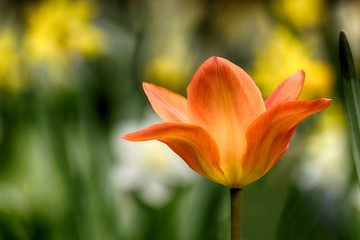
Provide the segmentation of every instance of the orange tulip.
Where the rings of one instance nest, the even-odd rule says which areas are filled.
[[[185,161],[192,170],[215,182],[222,184],[230,188],[242,188],[258,179],[268,172],[287,149],[291,137],[299,123],[307,117],[328,107],[332,100],[323,98],[314,100],[297,101],[303,85],[305,76],[304,72],[300,70],[283,81],[269,97],[264,101],[258,88],[252,79],[244,70],[227,60],[219,57],[212,57],[203,63],[196,72],[187,89],[187,99],[182,96],[160,87],[147,83],[143,83],[144,90],[154,110],[164,122],[153,125],[145,129],[124,135],[123,138],[130,141],[138,141],[157,140],[166,144]]]

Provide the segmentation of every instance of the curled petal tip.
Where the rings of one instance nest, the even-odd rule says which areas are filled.
[[[333,99],[328,99],[326,98],[324,99],[327,104],[327,106],[331,104],[332,100]]]
[[[145,91],[145,87],[146,89],[150,84],[146,82],[142,82],[142,86]]]
[[[221,57],[217,56],[213,56],[207,60],[211,60],[212,61],[216,63],[214,64],[227,64],[227,62],[224,62],[226,63],[222,62],[224,60],[228,61],[227,60]]]
[[[131,141],[131,138],[129,138],[129,134],[132,134],[130,133],[128,134],[126,134],[119,136],[123,139],[129,141]]]
[[[142,131],[136,131],[134,132],[129,133],[119,136],[123,139],[129,141],[136,142],[140,141],[144,141],[141,134],[138,133]]]
[[[300,81],[302,87],[304,85],[305,79],[305,71],[301,69],[299,70],[294,74],[291,76],[296,76],[297,74],[298,78],[299,79],[294,78],[290,80],[294,81]]]
[[[302,83],[304,83],[305,79],[305,71],[302,69],[298,70],[297,73],[298,75],[299,73],[302,79]]]
[[[274,91],[265,101],[266,108],[269,109],[274,106],[283,103],[287,102],[296,101],[298,98],[300,94],[304,84],[305,80],[305,72],[301,69],[296,72],[283,81]]]
[[[147,93],[151,90],[151,86],[154,85],[146,82],[142,82],[142,87],[146,95],[147,95]]]
[[[332,99],[325,98],[321,98],[322,101],[327,105],[331,104],[332,100]]]

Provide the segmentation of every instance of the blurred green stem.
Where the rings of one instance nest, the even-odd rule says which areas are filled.
[[[232,188],[231,190],[230,188],[231,204],[231,240],[239,240],[241,239],[240,230],[240,223],[241,203],[241,190],[243,189],[236,188]]]

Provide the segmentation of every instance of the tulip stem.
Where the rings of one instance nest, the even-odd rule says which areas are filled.
[[[231,240],[239,240],[241,239],[240,230],[240,223],[241,203],[241,190],[243,189],[236,188],[232,188],[230,189],[231,203]]]

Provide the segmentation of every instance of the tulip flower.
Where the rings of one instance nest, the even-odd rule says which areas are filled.
[[[264,102],[260,91],[252,79],[244,70],[227,60],[219,57],[212,57],[204,62],[195,73],[187,89],[187,98],[157,86],[147,83],[143,83],[144,90],[154,110],[164,122],[136,132],[125,134],[123,138],[130,141],[140,141],[157,140],[166,144],[187,163],[191,169],[207,178],[230,188],[232,198],[232,212],[240,207],[240,190],[249,184],[255,181],[267,173],[288,148],[290,139],[299,123],[309,116],[325,109],[331,103],[331,99],[321,99],[301,101],[297,101],[304,83],[305,73],[301,70],[284,80]],[[232,239],[240,239],[240,226],[236,225],[237,232],[231,234],[239,235]],[[240,218],[239,214],[233,218]]]
[[[319,99],[308,101],[297,101],[303,85],[305,75],[302,69],[282,82],[264,102],[260,91],[251,78],[244,70],[225,59],[218,57],[212,57],[203,63],[193,77],[187,89],[188,99],[165,89],[148,83],[143,83],[144,90],[154,110],[164,122],[136,132],[125,134],[123,138],[130,141],[138,141],[157,140],[166,144],[185,161],[192,170],[215,182],[222,184],[230,188],[242,188],[258,179],[268,172],[287,149],[292,135],[297,125],[308,116],[323,110],[331,103],[330,99]]]

